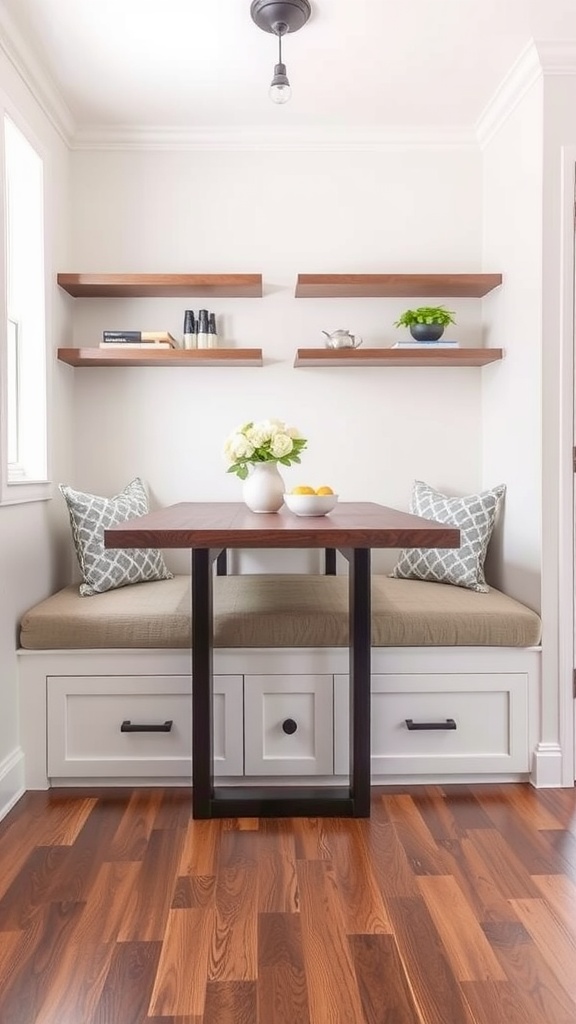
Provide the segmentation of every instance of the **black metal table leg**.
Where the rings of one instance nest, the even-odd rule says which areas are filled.
[[[354,817],[368,817],[370,813],[371,755],[371,597],[370,549],[354,549],[349,560],[349,632],[350,660],[350,762],[352,795],[354,806]]]
[[[336,549],[332,548],[325,548],[325,575],[336,575]]]
[[[211,552],[206,549],[193,549],[192,554],[192,767],[193,788],[192,793],[194,818],[211,818],[211,805],[213,793],[213,645]]]

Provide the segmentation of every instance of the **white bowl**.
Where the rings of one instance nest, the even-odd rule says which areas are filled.
[[[329,495],[299,494],[284,494],[284,501],[289,510],[295,514],[301,516],[309,516],[309,517],[325,515],[333,510],[338,501],[338,495],[333,494]]]

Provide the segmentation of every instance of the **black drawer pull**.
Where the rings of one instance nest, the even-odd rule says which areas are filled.
[[[405,719],[406,725],[409,731],[424,730],[456,730],[457,726],[455,720],[450,717],[443,722],[427,722],[417,723],[412,719]]]
[[[282,729],[286,734],[290,735],[296,732],[298,727],[297,723],[293,719],[287,718],[282,724]]]
[[[121,725],[120,731],[125,733],[142,732],[170,732],[174,721],[168,720],[161,724],[134,724],[129,720],[124,720]]]

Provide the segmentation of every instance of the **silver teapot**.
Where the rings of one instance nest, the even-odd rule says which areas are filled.
[[[324,331],[321,332],[326,336],[326,340],[325,344],[327,348],[337,349],[350,348],[358,348],[362,343],[362,338],[356,336],[345,330],[337,330],[331,333]]]

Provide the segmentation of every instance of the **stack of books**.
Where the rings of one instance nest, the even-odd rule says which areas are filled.
[[[391,348],[406,349],[418,349],[423,348],[427,349],[440,348],[450,348],[452,349],[460,347],[458,342],[439,339],[441,340],[429,342],[420,341],[398,342],[392,345]]]
[[[139,349],[167,349],[179,347],[175,338],[168,331],[136,331],[132,330],[122,331],[105,330],[99,348],[122,348],[127,347]]]

